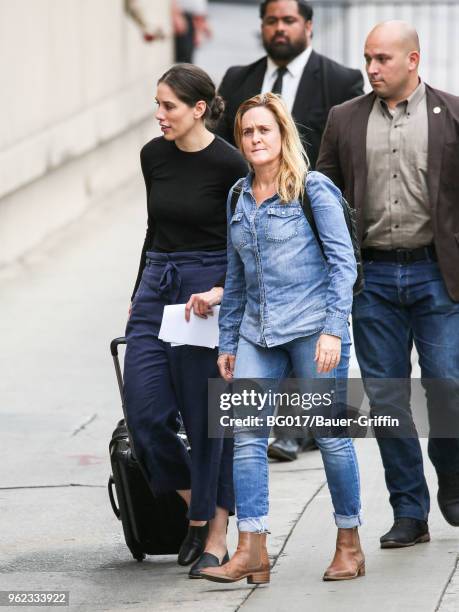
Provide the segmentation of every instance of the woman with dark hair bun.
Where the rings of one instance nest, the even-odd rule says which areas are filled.
[[[191,311],[205,319],[221,301],[226,270],[226,204],[228,191],[235,181],[247,172],[246,163],[238,151],[208,129],[206,123],[217,120],[224,108],[223,100],[216,93],[214,83],[202,69],[190,64],[178,64],[169,69],[158,81],[156,96],[156,116],[163,135],[150,141],[141,150],[141,164],[147,195],[148,224],[126,332],[127,342],[124,373],[125,385],[124,389],[128,423],[137,458],[143,467],[154,494],[176,490],[188,504],[189,530],[178,555],[178,563],[185,566],[194,562],[189,574],[190,578],[200,578],[200,567],[218,566],[227,560],[226,533],[228,515],[233,513],[234,503],[232,475],[232,440],[208,438],[207,379],[218,377],[217,350],[187,345],[173,347],[157,338],[165,305],[186,303],[183,316],[189,321]],[[192,448],[191,458],[177,433],[181,417]]]

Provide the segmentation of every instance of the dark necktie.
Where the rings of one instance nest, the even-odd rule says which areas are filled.
[[[288,71],[286,67],[279,67],[276,72],[277,72],[277,76],[272,88],[272,93],[280,95],[282,94],[283,78],[284,76]]]

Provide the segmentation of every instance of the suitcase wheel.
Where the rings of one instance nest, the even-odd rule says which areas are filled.
[[[134,559],[138,561],[138,562],[142,562],[146,557],[147,556],[143,553],[133,553],[133,555]]]

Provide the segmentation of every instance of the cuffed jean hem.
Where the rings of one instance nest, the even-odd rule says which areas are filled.
[[[339,515],[335,513],[334,514],[335,523],[338,528],[344,529],[357,527],[362,525],[361,515],[347,516]]]
[[[251,517],[238,520],[238,530],[241,532],[266,533],[269,533],[268,526],[268,516],[267,515],[259,517]]]

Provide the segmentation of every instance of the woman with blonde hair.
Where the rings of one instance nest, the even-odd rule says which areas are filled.
[[[242,378],[275,380],[274,387],[292,371],[302,386],[314,379],[333,379],[320,382],[332,385],[335,379],[347,377],[350,348],[348,325],[356,276],[356,262],[340,199],[340,190],[320,172],[308,172],[308,163],[294,123],[282,100],[272,93],[256,95],[240,105],[235,122],[235,140],[252,170],[243,180],[235,211],[231,210],[233,187],[228,197],[228,267],[220,316],[219,370],[226,382]],[[232,582],[245,578],[252,584],[269,582],[270,570],[266,544],[268,500],[267,426],[257,432],[241,427],[235,430],[233,476],[238,520],[239,540],[237,551],[229,562],[221,567],[201,570],[201,577],[218,582]],[[335,557],[323,576],[324,580],[338,580],[355,578],[365,574],[364,556],[359,543],[358,527],[361,523],[359,471],[352,440],[347,437],[325,437],[316,432],[316,441],[321,451],[334,510],[334,517],[338,530]],[[322,246],[322,250],[302,210],[303,198],[308,196]],[[272,413],[274,407],[265,405],[259,414]]]

